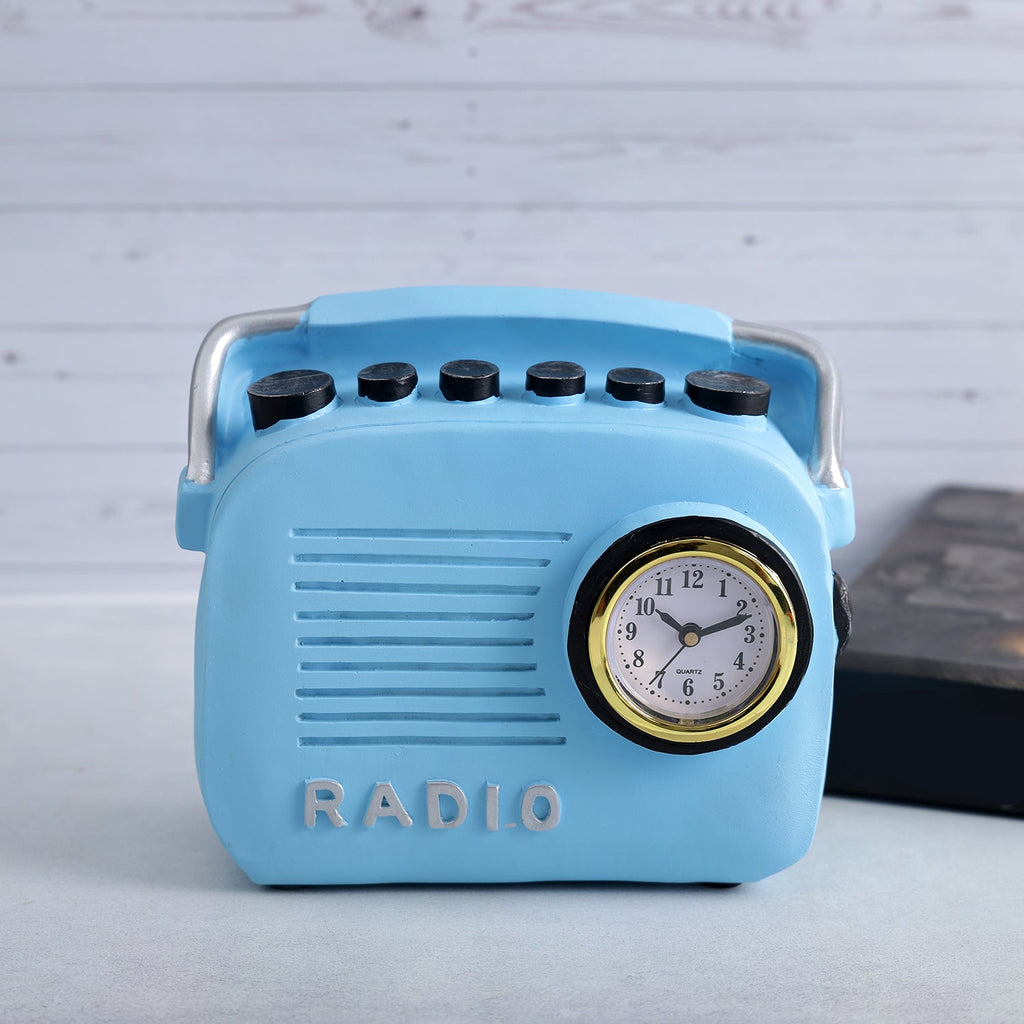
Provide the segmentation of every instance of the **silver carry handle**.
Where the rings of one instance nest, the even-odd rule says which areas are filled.
[[[221,378],[229,350],[234,343],[244,338],[292,330],[299,325],[310,304],[242,314],[223,319],[210,329],[199,348],[193,369],[189,409],[187,480],[204,485],[212,482],[215,474],[217,405]],[[841,449],[843,422],[841,396],[836,368],[829,354],[813,340],[795,332],[742,321],[733,321],[733,336],[736,340],[790,352],[807,360],[814,368],[817,381],[816,420],[809,467],[813,482],[832,489],[845,489],[847,485],[841,466]]]
[[[807,360],[814,368],[817,382],[815,427],[809,462],[810,475],[815,484],[839,491],[848,487],[841,465],[843,429],[843,405],[837,369],[831,355],[813,339],[793,331],[738,320],[733,322],[733,336],[735,340],[793,353]]]
[[[199,348],[194,365],[191,383],[189,413],[187,481],[205,485],[212,482],[215,474],[217,405],[221,379],[229,350],[235,342],[248,337],[291,330],[298,326],[310,304],[236,315],[221,320],[210,329]]]

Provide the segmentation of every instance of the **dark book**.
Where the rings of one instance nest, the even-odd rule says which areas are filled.
[[[854,626],[849,644],[837,666],[835,702],[826,788],[832,792],[1024,815],[1024,493],[948,487],[932,494],[913,520],[851,588]]]

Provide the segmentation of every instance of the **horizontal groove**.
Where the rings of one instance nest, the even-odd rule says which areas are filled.
[[[428,612],[370,611],[362,612],[331,610],[323,611],[297,611],[294,618],[299,621],[349,621],[370,622],[374,621],[417,622],[486,622],[527,621],[535,617],[533,612]]]
[[[487,688],[461,687],[333,687],[329,688],[299,688],[294,692],[298,699],[373,698],[477,698],[501,698],[542,697],[546,696],[546,689],[538,687],[491,687]]]
[[[331,80],[240,81],[182,80],[160,82],[146,81],[93,81],[55,82],[14,81],[0,85],[0,94],[76,95],[86,93],[185,93],[213,95],[222,94],[322,94],[345,93],[384,94],[397,92],[430,93],[521,93],[532,94],[578,92],[599,93],[706,92],[752,94],[760,95],[767,92],[920,93],[949,92],[1012,92],[1024,89],[1023,84],[996,77],[967,79],[924,79],[916,80],[882,79],[875,81],[840,81],[825,79],[755,79],[733,80],[661,78],[647,80],[629,79],[514,79],[482,81],[478,78],[441,80],[421,78],[377,81]]]
[[[950,451],[965,452],[986,452],[1005,451],[1016,452],[1024,450],[1024,444],[1020,441],[1012,439],[974,440],[964,440],[956,438],[937,438],[930,440],[895,440],[891,438],[884,440],[859,441],[855,439],[844,443],[846,452],[878,452],[889,454],[895,451],[927,454]]]
[[[524,647],[533,646],[534,640],[528,637],[446,637],[384,636],[364,637],[333,636],[329,637],[299,637],[296,644],[301,647],[385,647],[389,646],[404,647]]]
[[[543,723],[560,721],[560,715],[555,713],[509,713],[407,712],[393,712],[303,713],[297,716],[299,722],[375,722],[398,721],[465,723]]]
[[[79,455],[144,454],[175,454],[184,456],[184,446],[174,442],[137,442],[128,441],[106,442],[89,442],[61,441],[50,442],[0,443],[0,454],[25,455],[54,455],[65,456],[71,454]]]
[[[787,319],[787,326],[793,329],[807,331],[884,331],[888,332],[921,331],[960,332],[966,330],[1019,332],[1024,326],[1024,321],[1017,319],[974,318],[938,320],[809,320]],[[193,335],[205,331],[208,325],[204,322],[115,322],[97,321],[86,323],[50,320],[34,321],[0,321],[0,333],[33,334],[49,333],[76,334],[84,333],[99,334],[176,333]],[[131,447],[133,442],[128,441],[111,447]],[[182,442],[166,442],[170,446],[183,447]]]
[[[839,198],[820,200],[781,199],[777,200],[589,200],[585,199],[497,201],[475,200],[341,200],[312,198],[303,200],[161,200],[0,202],[0,215],[13,216],[178,215],[260,216],[286,214],[431,214],[514,213],[523,215],[557,213],[630,214],[634,215],[680,213],[708,214],[741,213],[783,214],[788,213],[815,214],[886,213],[909,214],[950,213],[1014,213],[1024,210],[1024,202],[1016,198],[978,199],[891,199],[874,200]]]
[[[99,333],[103,334],[172,333],[187,335],[193,335],[208,330],[206,321],[185,322],[179,321],[127,321],[123,322],[101,321],[84,322],[61,320],[39,320],[29,321],[0,321],[0,333],[10,332],[38,334],[43,333]]]
[[[388,736],[335,736],[323,737],[309,736],[299,737],[298,744],[303,747],[352,746],[434,746],[547,746],[564,745],[567,738],[560,736],[555,737],[525,736],[521,737],[491,736],[470,737],[466,736],[415,736],[392,735]]]
[[[534,541],[564,543],[572,537],[571,533],[544,531],[531,531],[511,530],[507,531],[422,529],[373,529],[295,528],[290,531],[293,538],[314,538],[348,540],[363,539],[386,540],[440,540],[463,541],[509,541],[513,542]]]
[[[446,662],[301,662],[298,669],[303,672],[409,672],[413,673],[428,672],[476,672],[483,673],[506,672],[528,672],[535,671],[537,667],[536,663],[468,663]]]
[[[0,573],[76,573],[106,575],[118,573],[142,574],[149,573],[186,573],[190,575],[197,574],[197,566],[189,562],[130,562],[108,561],[87,562],[79,561],[59,561],[55,562],[8,562],[0,563]]]
[[[331,553],[301,553],[293,556],[293,562],[339,565],[462,567],[543,568],[550,565],[550,559],[534,558],[470,556],[428,555]]]
[[[540,588],[536,586],[493,584],[374,583],[327,581],[303,581],[295,581],[294,587],[296,591],[335,593],[359,593],[425,595],[516,596],[535,596]]]

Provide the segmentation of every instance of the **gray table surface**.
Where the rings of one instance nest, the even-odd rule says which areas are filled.
[[[1024,1016],[1024,821],[826,797],[817,838],[807,858],[783,874],[735,890],[615,884],[272,890],[251,886],[221,848],[206,819],[194,774],[191,744],[191,604],[183,599],[82,598],[6,601],[0,624],[0,1021],[52,1021],[574,1020],[1019,1022]]]

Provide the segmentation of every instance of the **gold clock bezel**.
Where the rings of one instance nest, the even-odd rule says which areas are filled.
[[[630,726],[649,736],[673,745],[719,746],[741,731],[750,729],[770,712],[787,691],[796,664],[799,634],[793,601],[777,573],[753,553],[729,542],[705,537],[691,537],[658,543],[630,558],[610,578],[600,593],[591,614],[587,639],[591,670],[601,694],[611,710]],[[741,570],[752,578],[764,593],[772,608],[778,631],[775,657],[762,683],[746,701],[719,717],[700,721],[663,716],[640,704],[617,680],[607,658],[607,641],[612,612],[622,594],[642,575],[682,556],[710,558]]]

